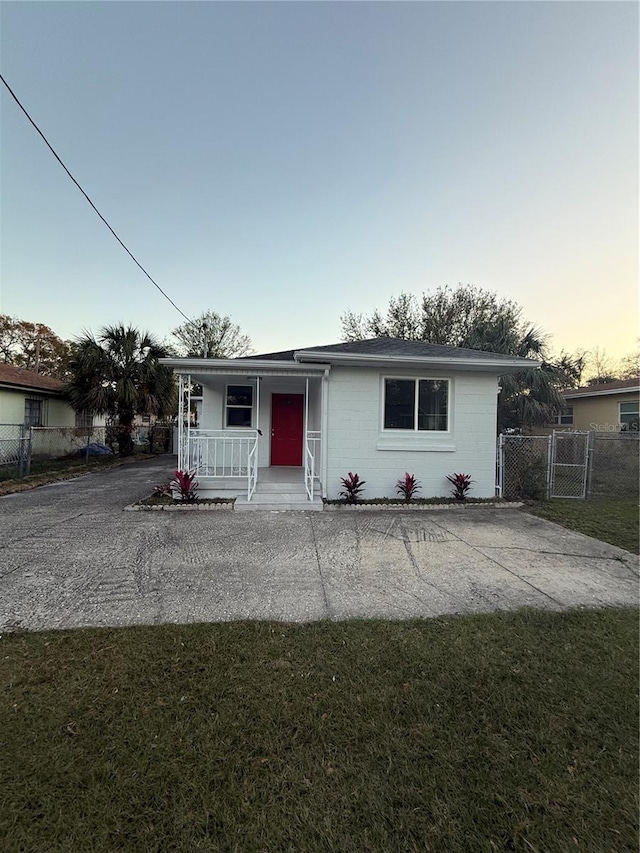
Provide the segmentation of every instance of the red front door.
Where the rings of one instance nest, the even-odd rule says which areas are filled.
[[[302,466],[303,431],[304,421],[303,403],[304,399],[302,394],[272,394],[271,429],[271,466]]]

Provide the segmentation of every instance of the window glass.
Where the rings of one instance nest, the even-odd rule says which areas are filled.
[[[448,380],[419,380],[418,405],[418,430],[428,430],[447,431]]]
[[[227,389],[226,408],[226,426],[233,427],[252,427],[253,386],[228,385]]]
[[[573,406],[569,406],[563,408],[560,413],[558,419],[558,424],[573,424]]]
[[[640,406],[638,402],[634,401],[635,402],[624,402],[619,404],[620,408],[620,419],[621,429],[624,431],[638,431],[640,428]]]
[[[385,379],[385,400],[384,429],[415,429],[415,380],[393,379]]]
[[[25,417],[24,422],[26,426],[33,426],[35,427],[43,425],[42,414],[42,400],[33,398],[25,398]]]
[[[245,406],[252,407],[253,401],[253,386],[247,386],[229,385],[227,389],[227,406]]]

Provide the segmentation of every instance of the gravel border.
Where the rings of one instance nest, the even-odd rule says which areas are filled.
[[[134,503],[123,507],[124,511],[140,511],[144,512],[151,511],[179,512],[198,511],[213,511],[224,510],[228,511],[234,509],[234,505],[232,501],[226,502],[204,503],[196,503],[181,505],[154,505]]]
[[[525,504],[520,501],[510,501],[508,502],[494,502],[472,503],[467,502],[435,504],[409,504],[405,503],[375,504],[324,504],[324,511],[336,511],[340,512],[347,511],[410,511],[451,510],[458,511],[462,509],[481,508],[500,508],[505,509],[520,508]]]
[[[399,503],[385,504],[324,504],[323,511],[327,512],[398,511],[415,511],[448,510],[459,511],[463,509],[478,508],[499,508],[506,509],[521,508],[525,503],[516,501],[508,502],[492,502],[480,503],[414,504]],[[182,505],[148,505],[136,503],[125,506],[123,511],[163,511],[168,512],[216,511],[220,510],[234,511],[234,501],[223,502],[186,504]],[[306,510],[289,510],[283,509],[278,511],[282,512],[301,511]]]

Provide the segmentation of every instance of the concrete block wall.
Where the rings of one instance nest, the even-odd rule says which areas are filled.
[[[495,492],[496,422],[498,384],[496,375],[477,372],[451,372],[434,371],[431,375],[422,371],[379,371],[366,368],[331,367],[329,387],[328,462],[327,493],[329,498],[337,498],[341,489],[340,478],[350,471],[359,474],[367,483],[362,497],[396,497],[395,483],[406,471],[417,476],[422,485],[421,497],[448,496],[452,487],[445,478],[448,473],[470,473],[475,482],[470,493],[471,497],[493,497]],[[383,431],[383,381],[385,376],[413,378],[449,378],[450,429],[447,433],[398,431]]]

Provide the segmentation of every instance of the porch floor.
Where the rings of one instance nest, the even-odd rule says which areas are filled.
[[[268,467],[262,467],[258,468],[258,476],[257,478],[259,483],[281,483],[283,484],[304,483],[304,468],[301,466],[270,466]]]

